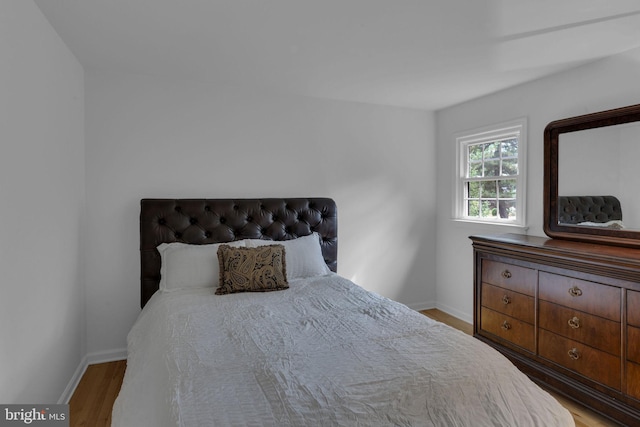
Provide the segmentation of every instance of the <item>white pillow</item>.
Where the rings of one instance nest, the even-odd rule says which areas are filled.
[[[161,291],[169,292],[181,289],[196,288],[219,287],[219,263],[217,255],[218,248],[222,244],[227,244],[231,246],[245,246],[244,240],[234,242],[203,245],[195,245],[176,242],[160,244],[157,248],[161,256],[161,278],[159,286]]]
[[[320,238],[316,232],[306,236],[290,240],[278,241],[255,239],[250,239],[246,241],[246,247],[254,247],[275,244],[282,244],[285,248],[286,271],[288,280],[299,278],[305,278],[329,274],[330,270],[325,262],[321,251]]]

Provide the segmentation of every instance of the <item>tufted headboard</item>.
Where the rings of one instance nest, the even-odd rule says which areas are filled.
[[[588,222],[603,223],[614,220],[622,220],[622,210],[620,202],[615,196],[561,196],[558,198],[559,206],[558,219],[560,223],[567,224],[577,224],[583,222]]]
[[[149,299],[159,288],[161,262],[160,255],[156,248],[161,243],[181,242],[192,244],[211,244],[251,238],[279,241],[292,239],[316,232],[320,235],[322,253],[329,268],[335,272],[337,268],[337,210],[334,200],[327,198],[267,198],[263,199],[141,199],[140,228],[141,279],[141,306],[143,307]]]

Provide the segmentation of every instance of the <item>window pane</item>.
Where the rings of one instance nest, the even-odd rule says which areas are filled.
[[[517,175],[518,173],[518,163],[517,159],[506,159],[502,161],[502,169],[501,174],[502,176]]]
[[[481,161],[482,159],[482,155],[483,145],[481,144],[478,144],[474,145],[469,145],[468,148],[468,157],[470,161]]]
[[[478,217],[480,212],[479,207],[479,201],[475,200],[469,200],[468,203],[468,216],[477,217]]]
[[[482,191],[481,193],[481,197],[484,198],[497,198],[497,194],[496,181],[483,181],[485,182],[481,182]]]
[[[484,175],[485,177],[496,176],[494,177],[500,176],[500,160],[492,160],[490,161],[485,161],[484,168]]]
[[[497,217],[497,201],[495,200],[482,200],[482,212],[481,216],[486,218]]]
[[[502,157],[517,157],[518,149],[518,142],[517,138],[513,138],[506,140],[502,141]]]
[[[500,157],[500,143],[498,142],[490,142],[492,143],[484,144],[484,159],[495,159]]]
[[[480,198],[481,193],[480,192],[481,187],[480,186],[481,182],[469,182],[468,185],[468,198]]]
[[[499,196],[501,198],[516,198],[516,182],[515,178],[510,180],[498,180]]]
[[[478,177],[482,177],[482,163],[478,162],[473,162],[475,163],[470,163],[469,168],[468,177],[471,178]]]
[[[499,210],[500,218],[504,219],[508,219],[515,220],[516,218],[516,204],[515,200],[499,200]]]

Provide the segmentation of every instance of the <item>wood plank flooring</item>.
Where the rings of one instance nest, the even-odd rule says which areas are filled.
[[[111,425],[111,413],[113,405],[121,387],[126,367],[126,360],[97,364],[88,366],[75,391],[69,403],[70,427],[107,427]]]
[[[126,360],[98,364],[89,366],[80,381],[69,403],[70,407],[70,427],[109,427],[111,423],[111,411],[115,400],[119,392],[126,367]],[[576,427],[608,427],[613,425],[609,421],[587,409],[560,396],[553,394],[572,414],[576,423]],[[468,334],[472,335],[472,325],[436,309],[420,311],[422,314],[461,330]]]

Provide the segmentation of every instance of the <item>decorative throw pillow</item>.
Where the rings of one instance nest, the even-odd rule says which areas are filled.
[[[286,272],[285,249],[283,245],[268,245],[255,248],[239,247],[232,247],[228,245],[221,245],[218,250],[218,256],[220,273],[219,286],[215,292],[218,295],[240,292],[260,292],[281,290],[289,288]]]

